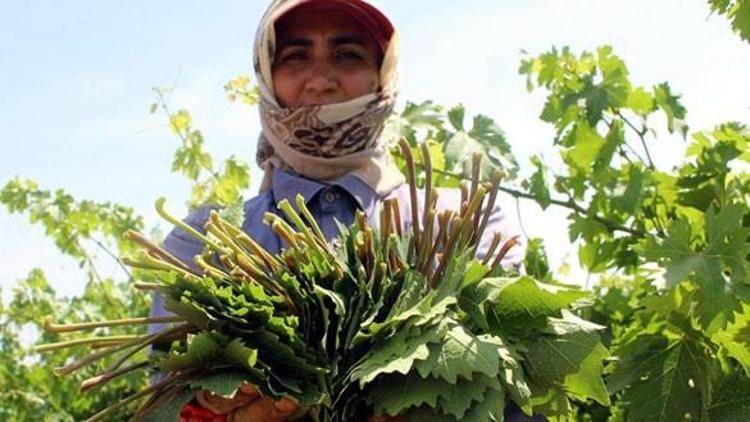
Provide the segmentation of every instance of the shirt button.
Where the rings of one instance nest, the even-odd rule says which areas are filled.
[[[329,190],[324,193],[323,198],[326,202],[331,203],[335,202],[338,197],[338,195],[334,192],[330,190]]]

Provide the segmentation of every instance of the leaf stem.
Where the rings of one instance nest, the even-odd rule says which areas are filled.
[[[70,340],[53,343],[48,343],[34,347],[34,350],[39,353],[59,350],[81,345],[95,345],[101,343],[111,343],[132,340],[141,337],[136,335],[122,335],[118,336],[111,336],[103,337],[105,336]]]
[[[410,193],[410,204],[412,220],[412,225],[415,251],[419,251],[421,246],[420,235],[420,225],[418,211],[417,190],[415,174],[415,166],[411,148],[408,142],[402,138],[399,143],[403,155],[406,162],[407,177],[407,181],[409,185]]]
[[[150,361],[147,360],[114,370],[102,373],[82,381],[80,388],[81,392],[85,392],[105,384],[112,379],[135,370],[143,368],[149,365]]]
[[[60,325],[52,323],[49,319],[45,321],[44,326],[45,331],[52,333],[72,332],[107,327],[134,325],[145,324],[159,324],[166,323],[185,322],[184,318],[175,316],[167,316],[163,317],[130,318],[124,319],[103,321],[68,324],[64,324]]]
[[[219,252],[226,252],[224,248],[219,244],[215,242],[207,236],[202,234],[188,224],[168,213],[165,208],[166,198],[160,197],[156,202],[155,207],[158,214],[163,218],[175,226],[179,228],[213,248]]]
[[[644,124],[640,130],[627,118],[622,114],[620,110],[615,110],[615,114],[628,126],[637,134],[644,150],[648,161],[648,165],[651,170],[655,170],[656,168],[651,155],[645,139],[645,137],[647,130]]]

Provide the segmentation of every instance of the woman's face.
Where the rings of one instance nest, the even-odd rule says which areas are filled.
[[[290,19],[277,29],[277,49],[272,71],[274,91],[281,105],[288,108],[304,106],[332,104],[347,101],[375,91],[379,88],[379,57],[376,42],[366,29],[345,13],[338,11],[324,11],[320,10],[301,14]]]

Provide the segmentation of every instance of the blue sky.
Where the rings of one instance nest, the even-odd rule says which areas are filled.
[[[44,188],[63,187],[77,197],[119,202],[136,208],[155,224],[151,203],[164,194],[178,213],[187,196],[188,183],[167,171],[177,141],[166,129],[163,116],[147,113],[153,97],[150,87],[175,85],[172,107],[189,109],[216,159],[233,153],[252,161],[258,126],[255,110],[227,102],[221,86],[232,77],[249,71],[251,42],[266,1],[149,1],[111,2],[34,0],[3,0],[0,9],[0,184],[17,175],[34,179]],[[552,130],[537,119],[543,100],[541,93],[528,94],[517,70],[521,49],[537,54],[554,46],[568,45],[578,51],[610,43],[627,62],[634,83],[649,86],[667,80],[682,95],[689,111],[688,121],[693,129],[707,128],[729,119],[750,122],[750,45],[742,43],[721,17],[710,17],[705,0],[616,1],[604,0],[463,1],[383,0],[377,2],[395,23],[402,35],[402,99],[419,100],[432,99],[445,104],[465,103],[469,111],[491,115],[504,128],[520,159],[539,152],[554,160],[549,148]],[[60,257],[39,230],[17,215],[9,216],[0,210],[0,285],[5,290],[35,266],[46,269],[54,285],[65,293],[79,292],[83,281],[73,262]],[[547,235],[555,263],[576,255],[567,242],[560,210],[542,214],[534,205],[521,205],[522,218],[530,235]],[[678,140],[663,138],[655,148],[657,160],[664,164],[675,163]],[[250,196],[260,180],[255,171]],[[508,202],[508,208],[515,216],[515,203]]]

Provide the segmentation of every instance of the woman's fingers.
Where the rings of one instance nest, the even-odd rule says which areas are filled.
[[[286,398],[276,401],[265,398],[261,398],[244,407],[238,409],[231,413],[227,419],[227,422],[280,422],[284,421],[298,410],[298,405],[291,400]]]
[[[252,385],[244,383],[232,398],[228,398],[216,395],[204,390],[199,391],[196,395],[196,399],[200,405],[216,414],[226,414],[240,407],[246,406],[259,398],[259,393]]]
[[[259,392],[255,386],[249,383],[245,382],[243,382],[240,386],[240,391],[245,394],[255,396],[255,397],[259,396]]]
[[[286,414],[291,414],[297,411],[299,407],[297,403],[290,399],[286,398],[282,398],[274,403],[275,408],[279,411]]]

